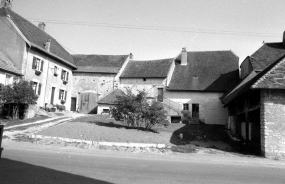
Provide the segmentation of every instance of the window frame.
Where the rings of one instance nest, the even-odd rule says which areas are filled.
[[[41,94],[41,90],[42,84],[39,82],[35,81],[31,81],[32,83],[32,87],[36,95],[40,96]]]
[[[39,58],[35,56],[33,56],[33,58],[32,69],[33,69],[37,71],[43,72],[44,60]]]

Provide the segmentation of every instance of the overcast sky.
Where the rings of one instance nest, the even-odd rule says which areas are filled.
[[[63,45],[72,54],[112,54],[116,55],[133,53],[135,58],[139,60],[146,59],[154,59],[175,57],[181,51],[182,47],[186,47],[188,51],[227,50],[231,50],[239,56],[241,61],[260,47],[263,41],[268,42],[281,42],[285,24],[285,0],[244,0],[14,0],[12,10],[37,25],[41,20],[47,24],[46,31]]]

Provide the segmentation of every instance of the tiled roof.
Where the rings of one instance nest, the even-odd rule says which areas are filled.
[[[152,60],[136,61],[133,60],[129,61],[129,62],[120,77],[121,78],[166,78],[172,62],[173,60],[173,58],[169,58],[171,59]]]
[[[117,89],[113,91],[108,94],[104,97],[97,101],[99,102],[96,103],[101,104],[116,105],[116,97],[124,94],[124,92],[122,90],[118,89]]]
[[[71,64],[71,65],[75,67],[75,65],[73,59],[69,53],[52,37],[48,34],[40,29],[36,26],[11,10],[7,8],[0,8],[0,16],[5,16],[9,15],[11,19],[15,24],[21,32],[28,40],[29,41],[39,47],[45,50],[45,46],[47,39],[51,39],[50,53],[51,53],[64,60]]]
[[[0,69],[4,70],[5,71],[10,72],[17,75],[22,75],[21,72],[22,71],[20,71],[15,67],[13,63],[4,53],[4,52],[0,50]]]
[[[285,68],[285,56],[281,57],[276,60],[270,65],[262,71],[258,73],[254,71],[245,78],[232,90],[222,97],[222,102],[226,105],[239,96],[251,89],[285,89],[285,79],[284,81],[285,74],[284,76]]]
[[[250,56],[250,60],[254,70],[259,71],[261,71],[268,67],[271,64],[281,57],[285,55],[285,47],[282,42],[278,42],[274,43],[265,43],[254,53]]]
[[[238,61],[238,57],[231,51],[202,51],[200,52],[187,52],[187,65],[176,64],[170,83],[167,90],[197,91],[201,91],[222,92],[227,91],[233,87],[239,82]]]
[[[78,69],[73,72],[85,72],[104,73],[118,73],[120,69],[128,57],[130,55],[73,55],[73,58],[78,68]]]

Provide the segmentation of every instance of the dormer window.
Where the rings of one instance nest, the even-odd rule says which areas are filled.
[[[37,75],[39,75],[43,70],[44,61],[39,59],[40,58],[34,57],[33,56],[33,60],[32,69],[35,69]]]
[[[68,81],[69,72],[66,71],[62,69],[61,78],[63,81],[65,85]]]

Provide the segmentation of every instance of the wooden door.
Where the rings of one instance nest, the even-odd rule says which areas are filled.
[[[73,111],[76,111],[76,103],[77,99],[74,97],[72,97],[71,100],[71,109],[69,110]]]
[[[54,104],[54,99],[55,87],[52,87],[51,98],[50,104]]]

